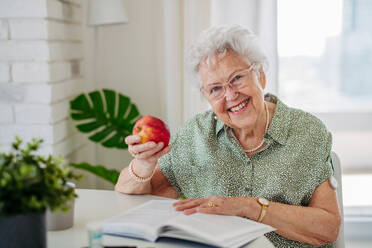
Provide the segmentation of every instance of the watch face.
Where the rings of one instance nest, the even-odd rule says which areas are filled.
[[[269,203],[270,202],[266,199],[264,198],[260,198],[258,199],[259,203],[260,203],[264,205],[268,205]]]

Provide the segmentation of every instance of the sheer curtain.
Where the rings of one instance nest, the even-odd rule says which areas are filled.
[[[272,93],[277,93],[277,16],[277,4],[276,0],[233,0],[229,1],[217,0],[212,0],[211,5],[211,25],[230,24],[239,24],[252,30],[259,38],[262,43],[262,46],[265,50],[269,59],[268,82],[266,90]]]

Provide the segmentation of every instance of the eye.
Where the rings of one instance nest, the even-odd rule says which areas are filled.
[[[212,88],[209,90],[210,95],[211,94],[213,94],[218,92],[222,90],[222,87],[220,86],[216,86]]]
[[[241,78],[243,77],[240,75],[236,75],[230,82],[230,84],[232,84],[236,82]]]

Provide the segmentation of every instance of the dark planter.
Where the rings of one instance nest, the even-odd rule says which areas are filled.
[[[46,234],[45,213],[41,214],[18,215],[7,217],[0,217],[0,246],[6,248],[21,248],[25,247],[30,248],[46,248]]]

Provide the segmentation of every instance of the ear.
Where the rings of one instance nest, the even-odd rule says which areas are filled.
[[[262,65],[259,70],[259,81],[262,88],[263,89],[265,89],[266,83],[266,76],[263,70]]]
[[[201,86],[199,89],[201,94],[203,95],[206,100],[207,98],[207,97],[205,93],[205,91]]]

